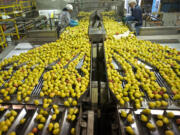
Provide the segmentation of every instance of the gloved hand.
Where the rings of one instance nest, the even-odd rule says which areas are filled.
[[[72,19],[71,18],[69,26],[70,25],[72,27],[79,25],[78,22]]]

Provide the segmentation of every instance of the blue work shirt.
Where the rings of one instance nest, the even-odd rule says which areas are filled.
[[[133,20],[139,22],[135,25],[138,26],[142,25],[142,11],[140,6],[136,5],[132,10],[131,8],[132,13],[132,17],[133,16],[135,20]]]

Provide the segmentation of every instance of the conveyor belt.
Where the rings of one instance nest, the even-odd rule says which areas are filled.
[[[69,64],[77,58],[80,54],[79,52],[75,57],[72,57],[74,58],[70,60],[64,67],[65,68],[67,68]]]
[[[155,126],[155,130],[153,131],[149,130],[146,126],[146,123],[141,121],[140,118],[140,114],[141,116],[142,109],[135,110],[131,109],[119,109],[118,111],[118,115],[120,123],[121,130],[121,134],[125,135],[129,135],[128,134],[125,130],[125,129],[127,126],[131,126],[133,129],[135,133],[135,134],[140,135],[163,135],[165,134],[165,130],[172,130],[174,133],[174,135],[179,135],[180,133],[180,131],[178,131],[178,125],[176,123],[176,119],[180,118],[180,110],[176,111],[177,110],[168,110],[167,112],[173,112],[175,116],[174,118],[170,119],[170,124],[164,126],[160,128],[158,128],[156,124],[155,124],[158,119],[157,120],[157,115],[160,114],[167,117],[166,114],[166,111],[162,110],[151,110],[151,114],[150,115],[146,115],[151,123]],[[124,119],[121,115],[121,111],[125,111],[127,114],[131,114],[134,121],[133,123],[129,123],[125,117]]]
[[[156,77],[156,82],[160,85],[158,86],[163,87],[167,89],[167,93],[168,93],[170,97],[167,101],[169,105],[168,105],[167,109],[180,109],[180,108],[178,104],[177,105],[178,101],[175,102],[172,98],[173,98],[173,94],[170,87],[165,80],[158,71],[156,67],[155,67],[143,60],[139,58],[137,58],[138,62],[145,65],[145,69],[146,68],[152,71],[153,71]],[[113,57],[112,63],[115,67],[115,68],[119,73],[120,75],[124,77],[125,75],[125,74],[122,67],[118,61],[117,61],[115,57]],[[151,101],[157,101],[153,99],[151,99],[149,98],[146,92],[146,91],[143,90],[143,88],[139,88],[141,89],[139,90],[145,93],[144,101],[142,101],[142,107],[140,108],[147,108],[148,106],[148,102]],[[130,102],[130,103],[128,102],[127,104],[126,102],[124,106],[120,106],[120,108],[134,108],[134,103]],[[133,72],[136,73],[136,69],[135,68],[130,62],[126,60],[126,62],[128,62],[132,67]],[[114,97],[118,105],[119,103],[119,102],[116,98],[116,97],[113,92],[112,93],[110,89],[111,96],[112,95]],[[124,88],[126,84],[126,81],[124,80],[122,80],[122,87]],[[107,77],[107,81],[108,83],[108,79]],[[116,52],[117,54],[119,53],[117,52]]]
[[[39,123],[36,119],[35,121],[37,114],[38,116],[41,107],[39,105],[39,107],[27,105],[13,105],[11,106],[5,106],[6,109],[4,111],[0,112],[0,122],[7,119],[6,114],[10,112],[11,110],[15,110],[17,113],[17,115],[12,123],[13,124],[9,127],[7,132],[3,134],[9,134],[13,131],[15,131],[17,135],[28,134],[35,126],[36,128]],[[60,113],[59,113],[54,121],[51,119],[53,111],[51,108],[47,108],[48,114],[46,117],[46,122],[44,123],[44,127],[42,130],[38,130],[37,134],[40,135],[45,135],[43,134],[50,135],[52,134],[48,131],[48,126],[50,122],[56,123],[54,122],[56,122],[60,124],[60,130],[61,135],[69,135],[70,131],[70,130],[73,126],[74,128],[77,121],[71,122],[67,120],[68,109],[63,108],[65,107],[60,106],[59,109]],[[20,120],[24,118],[25,120],[26,121],[22,124],[20,124]],[[78,118],[78,115],[77,116]]]
[[[41,77],[40,77],[38,85],[36,85],[31,95],[32,96],[39,96],[39,94],[43,86],[43,77],[44,73],[42,73]]]
[[[53,69],[52,67],[59,62],[60,62],[60,59],[59,59],[54,62],[50,64],[46,67],[44,72],[42,73],[40,78],[39,79],[38,83],[34,88],[34,89],[31,94],[31,98],[32,100],[26,103],[27,104],[34,104],[33,99],[37,99],[39,100],[40,104],[42,104],[42,100],[40,99],[39,95],[43,86],[43,77],[44,73],[49,71]],[[84,55],[82,59],[80,59],[80,60],[76,67],[76,69],[82,77],[84,76],[84,72],[81,70],[81,66],[82,68],[84,61],[85,57]],[[12,101],[7,102],[3,104],[9,103],[7,104],[16,104],[19,102],[16,100],[16,96],[17,92],[15,94],[11,96]],[[63,100],[59,98],[54,97],[56,98],[54,98],[54,103],[61,105],[63,105],[64,101],[64,98]],[[67,65],[64,66],[64,68],[67,68],[70,63],[74,61],[78,57],[80,53],[79,53],[69,61]],[[14,68],[14,72],[12,74],[16,72],[19,68],[26,64],[27,63],[23,63],[17,67]],[[91,87],[88,87],[86,93],[85,91],[83,95],[81,95],[81,96],[79,100],[79,101],[82,100],[82,99],[86,94],[90,88]],[[5,70],[9,69],[12,65],[8,65],[8,67],[6,66],[5,65],[4,70]],[[9,78],[8,80],[6,80],[4,84],[10,80]],[[25,79],[21,81],[25,82],[24,81],[27,77],[25,77]],[[1,86],[1,90],[3,87],[4,86]],[[34,67],[36,66],[35,64]],[[33,67],[32,68],[33,70]]]
[[[124,106],[121,106],[115,95],[109,87],[109,81],[107,71],[105,54],[104,47],[104,43],[96,43],[91,46],[91,64],[89,86],[82,96],[78,100],[78,108],[80,105],[80,109],[79,117],[75,121],[71,122],[67,119],[69,108],[66,108],[63,103],[67,98],[62,99],[57,96],[53,97],[53,102],[49,107],[45,109],[48,113],[43,129],[35,134],[41,135],[52,134],[47,130],[49,122],[56,122],[60,123],[61,130],[60,135],[70,135],[70,129],[76,127],[76,135],[85,135],[89,133],[93,134],[103,130],[100,134],[107,131],[109,135],[118,135],[122,134],[125,135],[129,135],[125,130],[125,126],[131,126],[134,130],[137,135],[157,135],[164,134],[164,129],[167,127],[162,127],[163,131],[156,127],[157,131],[151,132],[147,129],[145,124],[140,121],[139,115],[143,108],[148,108],[149,101],[155,101],[148,98],[146,91],[140,88],[140,92],[145,92],[144,100],[141,104],[141,109],[135,109],[135,100],[131,100],[130,102],[126,102]],[[21,102],[21,108],[16,108],[18,115],[7,133],[8,134],[12,131],[16,131],[16,133],[20,135],[29,133],[35,126],[36,128],[38,123],[35,119],[37,115],[42,107],[43,100],[49,96],[45,96],[40,99],[39,95],[43,86],[43,75],[47,72],[51,71],[56,64],[62,60],[60,58],[47,66],[44,71],[39,78],[38,83],[34,88],[31,94],[31,101],[27,102]],[[180,118],[180,108],[172,99],[171,95],[171,99],[167,100],[169,105],[167,108],[156,108],[156,110],[152,110],[152,115],[148,116],[151,122],[155,124],[157,112],[163,114],[165,109],[174,112],[176,118]],[[146,68],[150,69],[150,71],[153,71],[156,77],[156,81],[160,87],[165,87],[169,93],[167,94],[172,94],[171,89],[155,67],[144,61],[137,57],[138,63],[144,64]],[[79,60],[79,61],[75,68],[82,77],[84,77],[84,72],[82,71],[82,67],[87,56],[83,56],[79,53],[71,59],[64,67],[68,69],[69,64],[75,60]],[[115,68],[124,79],[122,82],[122,88],[125,88],[127,82],[125,70],[121,64],[113,57],[112,63],[115,67]],[[2,103],[4,104],[10,104],[6,110],[0,112],[0,121],[7,117],[4,116],[12,108],[17,105],[16,96],[15,94],[12,98],[12,102]],[[135,123],[129,123],[127,119],[120,117],[120,111],[125,110],[128,114],[132,114]],[[53,110],[51,105],[56,104],[59,106],[60,112],[57,116],[56,120],[53,121],[52,119]],[[177,131],[177,126],[175,123],[174,119],[169,122],[173,125],[167,128],[174,131],[175,135],[179,135],[179,131]],[[125,59],[125,60],[132,68],[135,75],[137,70],[133,64]],[[18,124],[21,118],[26,118],[26,122],[22,125]],[[36,99],[40,102],[38,106],[34,106],[34,99]],[[93,92],[91,88],[92,82],[97,85],[93,86],[94,90]],[[88,95],[85,100],[80,100],[86,95]],[[93,97],[97,101],[93,103]],[[32,66],[32,70],[33,68],[39,64]],[[90,92],[90,96],[86,93]],[[104,99],[105,103],[101,100]],[[94,50],[97,53],[93,53]],[[118,111],[115,114],[114,111]],[[119,125],[115,125],[118,123],[119,121]],[[83,57],[79,59],[80,56]],[[15,70],[19,69],[17,67]],[[23,63],[22,65],[27,63]],[[92,98],[92,100],[89,99]],[[95,128],[95,130],[92,129]]]
[[[171,94],[172,94],[172,93],[171,89],[167,83],[160,74],[159,72],[155,71],[154,72],[157,79],[156,82],[158,82],[158,83],[161,87],[165,87],[166,88],[168,93]]]
[[[5,81],[1,87],[0,85],[0,89],[4,88],[4,84],[8,82],[10,81],[8,80],[12,79],[10,78],[6,80]],[[13,75],[16,71],[13,71],[11,75],[12,78]]]

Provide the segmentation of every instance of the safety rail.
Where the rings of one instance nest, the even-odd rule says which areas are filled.
[[[17,20],[11,19],[0,19],[1,24],[6,24],[10,23],[14,24],[14,27],[10,28],[11,29],[4,30],[4,31],[3,34],[4,32],[5,37],[8,36],[17,36],[17,39],[20,39],[20,37],[17,24],[16,21]]]
[[[0,46],[3,50],[6,46],[7,47],[6,39],[5,36],[2,26],[0,24]]]
[[[23,12],[28,11],[29,11],[33,8],[31,7],[36,7],[36,1],[34,0],[15,0],[12,2],[1,2],[0,5],[0,17],[4,16],[3,15],[7,16],[8,15],[12,17],[14,17],[21,16]]]
[[[32,4],[31,0],[21,0],[19,3],[21,10],[22,11],[26,11],[31,9],[32,8]]]
[[[19,5],[17,4],[14,4],[10,5],[0,6],[0,12],[1,10],[0,16],[6,15],[7,17],[7,15],[15,17],[20,15],[18,14],[22,13],[21,12],[19,8]]]

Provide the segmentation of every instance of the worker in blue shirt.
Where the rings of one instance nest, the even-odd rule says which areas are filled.
[[[71,27],[76,26],[78,25],[78,22],[72,19],[71,20],[71,15],[70,15],[73,10],[73,6],[71,4],[67,4],[60,15],[59,18],[57,29],[57,36],[59,39],[59,35],[61,30],[62,29],[68,26],[73,26]]]
[[[136,21],[135,27],[136,29],[136,35],[139,35],[139,30],[142,25],[142,11],[140,7],[139,5],[138,7],[136,0],[129,0],[128,3],[131,8],[132,14],[131,16],[126,17],[126,22],[128,23],[132,23],[130,22]]]

